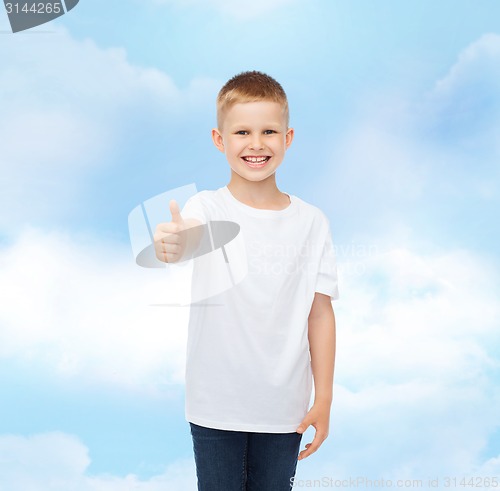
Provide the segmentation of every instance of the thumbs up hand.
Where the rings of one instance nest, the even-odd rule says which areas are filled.
[[[169,204],[170,212],[172,217],[171,221],[158,224],[155,231],[154,238],[154,244],[156,257],[161,261],[167,263],[173,263],[178,262],[184,257],[189,241],[190,249],[196,247],[200,239],[200,231],[196,229],[196,233],[181,233],[202,223],[195,219],[184,219],[181,215],[178,203],[174,200],[170,200]]]

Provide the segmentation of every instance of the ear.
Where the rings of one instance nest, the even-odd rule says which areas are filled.
[[[223,153],[225,153],[225,150],[222,136],[220,132],[217,128],[213,128],[215,129],[212,129],[212,139],[216,147]]]
[[[293,140],[294,136],[294,130],[293,128],[289,128],[286,133],[285,138],[286,150],[290,146]]]

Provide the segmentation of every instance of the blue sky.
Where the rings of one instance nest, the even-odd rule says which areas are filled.
[[[195,477],[189,428],[184,419],[183,375],[188,310],[151,307],[164,291],[162,272],[138,268],[133,261],[127,227],[128,212],[147,198],[194,182],[198,190],[219,188],[229,181],[229,165],[211,143],[210,132],[215,123],[215,96],[226,80],[243,69],[263,70],[281,82],[288,94],[295,139],[277,173],[278,187],[322,208],[329,218],[338,255],[341,298],[333,304],[337,317],[338,349],[330,436],[318,452],[298,465],[297,479],[362,476],[390,479],[424,479],[456,475],[500,476],[499,274],[500,94],[500,4],[496,1],[369,1],[285,0],[245,2],[224,0],[124,0],[119,4],[82,0],[74,10],[55,21],[23,33],[10,34],[6,14],[0,13],[0,295],[0,490],[68,490],[194,490]],[[309,428],[302,443],[312,441],[313,428]]]

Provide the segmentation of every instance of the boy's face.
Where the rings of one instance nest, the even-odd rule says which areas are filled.
[[[261,181],[273,174],[281,163],[287,149],[292,142],[294,130],[286,127],[286,122],[282,107],[279,103],[267,101],[239,103],[233,105],[224,115],[222,132],[218,129],[212,129],[212,137],[217,148],[225,154],[232,171],[248,181]]]

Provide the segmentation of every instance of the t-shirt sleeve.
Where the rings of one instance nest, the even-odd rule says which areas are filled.
[[[184,205],[181,211],[181,215],[183,219],[190,218],[194,218],[205,224],[207,223],[207,218],[206,211],[199,193],[197,193],[189,198]]]
[[[336,256],[329,224],[328,225],[326,236],[324,240],[322,254],[320,261],[316,282],[315,291],[330,296],[333,300],[337,300],[339,297],[337,269]]]

